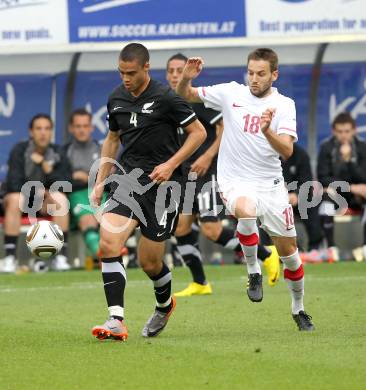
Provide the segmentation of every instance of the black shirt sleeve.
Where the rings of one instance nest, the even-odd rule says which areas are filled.
[[[297,166],[298,164],[298,185],[300,186],[305,183],[313,180],[309,155],[308,156],[307,152],[299,147],[297,147],[298,153]]]
[[[165,95],[164,104],[166,104],[168,108],[167,116],[174,122],[176,127],[186,127],[197,119],[196,115],[189,103],[187,102],[173,91],[169,90]]]
[[[109,125],[109,130],[112,131],[118,131],[120,130],[118,124],[116,120],[113,116],[110,111],[111,107],[110,106],[110,102],[108,102],[107,107],[107,115],[106,120],[108,121]]]
[[[25,170],[24,163],[25,165],[24,152],[24,148],[22,144],[15,145],[10,154],[8,162],[8,171],[6,183],[6,193],[16,192],[20,192],[22,187],[25,182]]]
[[[318,156],[317,169],[317,177],[319,181],[324,187],[328,187],[330,183],[334,182],[336,179],[333,172],[332,162],[331,149],[327,142],[320,146],[320,151]]]
[[[352,161],[348,163],[348,168],[351,180],[351,183],[356,184],[366,184],[366,142],[362,141],[357,141],[357,162]]]
[[[200,103],[196,103],[192,105],[192,107],[196,114],[198,119],[204,124],[205,123],[210,126],[215,126],[222,118],[222,113],[218,111],[208,108],[205,107],[204,104]]]

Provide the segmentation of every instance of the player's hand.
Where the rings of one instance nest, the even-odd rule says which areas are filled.
[[[261,131],[264,133],[266,133],[270,127],[271,122],[275,114],[276,109],[274,108],[267,108],[262,114],[260,120]]]
[[[104,183],[96,184],[89,196],[90,205],[95,208],[100,206],[101,204],[102,199],[104,191]]]
[[[204,176],[206,174],[212,163],[212,159],[211,157],[204,154],[198,158],[191,166],[190,172],[195,172],[200,177]]]
[[[340,153],[342,158],[345,162],[349,162],[351,160],[352,154],[352,148],[350,144],[351,143],[345,143],[340,146]]]
[[[170,164],[169,162],[165,162],[155,167],[151,174],[150,173],[149,177],[154,183],[159,184],[163,183],[169,180],[175,168],[175,167]]]
[[[88,181],[88,177],[89,179],[88,173],[87,173],[83,171],[79,170],[80,171],[75,171],[72,175],[72,176],[74,180],[78,180],[87,183]]]
[[[31,155],[31,160],[36,164],[41,164],[44,160],[44,156],[42,154],[35,152],[34,151]]]
[[[42,169],[44,173],[48,175],[49,174],[53,171],[53,164],[51,164],[51,163],[44,160],[43,160],[41,164]]]
[[[289,194],[289,203],[294,207],[298,205],[298,195],[296,193],[292,192],[290,193]]]
[[[365,199],[366,197],[366,184],[351,184],[350,186],[350,190],[353,195],[359,196]]]
[[[200,57],[192,57],[188,59],[183,71],[183,78],[191,80],[197,77],[200,73],[203,67],[204,62],[202,58]]]

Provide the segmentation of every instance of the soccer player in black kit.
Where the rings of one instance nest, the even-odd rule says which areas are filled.
[[[154,337],[164,329],[175,306],[175,299],[171,293],[171,273],[163,261],[165,242],[174,232],[177,222],[182,197],[171,182],[181,182],[181,171],[180,166],[202,143],[206,137],[206,132],[190,106],[172,90],[159,82],[149,79],[149,52],[142,44],[132,43],[124,47],[120,54],[118,67],[123,83],[113,91],[108,100],[109,131],[102,147],[101,162],[91,200],[95,204],[100,204],[106,181],[114,161],[103,163],[103,158],[114,159],[121,141],[123,148],[119,170],[113,176],[115,180],[104,208],[100,236],[100,249],[102,253],[102,273],[109,314],[109,318],[103,325],[92,328],[92,334],[100,339],[112,338],[119,340],[127,340],[127,329],[124,323],[124,292],[126,281],[126,274],[120,254],[120,249],[137,226],[141,228],[141,237],[138,246],[138,256],[141,267],[153,282],[156,301],[155,309],[142,331],[143,337]],[[177,127],[184,127],[189,136],[181,147],[176,132]]]

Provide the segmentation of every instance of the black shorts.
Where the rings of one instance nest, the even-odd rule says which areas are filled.
[[[178,216],[181,210],[182,191],[179,181],[179,186],[168,184],[154,185],[144,193],[140,194],[135,192],[126,193],[122,197],[120,192],[117,194],[117,185],[113,182],[102,213],[112,213],[124,216],[138,221],[142,235],[151,240],[159,242],[167,240],[174,234],[178,221]]]
[[[185,198],[182,213],[185,214],[198,216],[199,221],[204,222],[215,222],[221,220],[225,215],[225,207],[219,194],[218,186],[216,178],[216,170],[209,170],[203,177],[199,177],[196,181],[186,182]],[[192,188],[195,183],[195,189]]]

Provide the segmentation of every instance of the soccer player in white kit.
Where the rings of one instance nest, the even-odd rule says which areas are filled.
[[[304,294],[304,270],[298,253],[292,207],[289,203],[287,190],[285,186],[279,156],[288,159],[293,151],[293,142],[297,141],[295,104],[293,100],[280,94],[271,84],[278,79],[278,56],[272,49],[260,48],[248,54],[247,69],[248,86],[234,82],[198,88],[192,87],[191,81],[199,75],[203,66],[203,60],[199,57],[190,58],[185,67],[182,79],[177,88],[177,92],[191,102],[203,102],[207,107],[223,112],[224,130],[218,155],[217,178],[222,198],[229,211],[238,219],[237,234],[245,255],[248,274],[248,296],[254,302],[261,302],[263,295],[261,269],[257,259],[258,234],[257,219],[273,240],[284,266],[284,276],[287,281],[292,301],[292,316],[300,331],[311,331],[315,329],[310,316],[304,310],[303,298]]]

